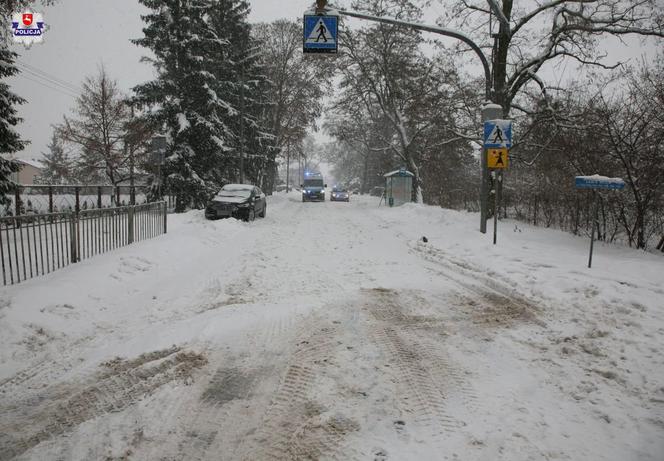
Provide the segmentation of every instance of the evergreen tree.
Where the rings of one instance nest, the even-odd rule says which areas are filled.
[[[218,37],[228,44],[213,51],[218,58],[212,62],[214,74],[218,76],[216,90],[225,96],[226,101],[236,110],[226,121],[231,136],[229,141],[233,148],[228,161],[227,175],[231,176],[229,180],[249,182],[260,184],[262,168],[266,162],[266,153],[261,151],[261,130],[259,122],[259,115],[262,105],[261,91],[265,80],[259,65],[259,51],[251,34],[251,27],[247,20],[250,9],[248,2],[244,0],[218,0],[211,12],[211,25]]]
[[[51,141],[48,147],[49,153],[42,153],[44,169],[42,173],[42,179],[47,184],[66,184],[71,182],[73,178],[73,169],[74,165],[72,160],[65,151],[62,141],[54,132]]]
[[[165,128],[169,138],[164,169],[169,189],[177,195],[176,210],[183,211],[188,206],[201,207],[227,178],[225,173],[233,147],[232,134],[226,121],[237,113],[220,90],[229,86],[220,80],[219,70],[228,61],[230,42],[219,35],[212,23],[212,17],[220,3],[213,0],[138,0],[153,11],[142,17],[146,25],[143,30],[144,37],[133,41],[137,45],[150,49],[154,55],[152,61],[156,68],[157,79],[135,87],[135,103],[150,106],[152,110],[147,117],[156,125]]]
[[[23,149],[27,142],[20,139],[18,133],[13,129],[21,120],[17,115],[15,106],[24,103],[24,99],[10,91],[9,86],[3,80],[14,75],[19,72],[14,63],[18,55],[8,49],[10,28],[1,26],[0,31],[0,204],[7,204],[6,194],[14,189],[14,184],[11,180],[11,174],[19,171],[19,165],[15,162],[9,160],[3,157]],[[28,7],[35,2],[28,0],[5,0],[0,3],[0,20],[6,25],[11,13],[21,8]],[[42,0],[42,4],[47,5],[52,4],[56,0]]]
[[[268,81],[262,61],[262,50],[252,34],[252,27],[247,20],[250,10],[249,3],[245,0],[219,0],[211,13],[212,25],[216,34],[229,44],[219,50],[221,59],[214,61],[216,68],[212,71],[218,76],[219,92],[226,95],[226,98],[236,110],[237,114],[226,122],[231,130],[234,149],[232,161],[237,170],[239,162],[243,168],[243,174],[235,177],[244,176],[244,181],[260,185],[267,190],[271,190],[272,184],[270,172],[274,170],[276,151],[274,147],[274,137],[265,126],[268,101]]]
[[[6,194],[12,191],[15,185],[11,180],[11,174],[18,171],[19,167],[17,163],[3,157],[4,155],[12,154],[23,149],[26,143],[20,139],[20,137],[14,128],[21,120],[17,115],[15,105],[23,103],[24,99],[11,92],[8,84],[2,80],[19,72],[13,63],[18,55],[8,49],[5,41],[0,38],[0,203],[7,204]]]

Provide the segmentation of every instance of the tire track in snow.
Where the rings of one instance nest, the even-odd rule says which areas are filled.
[[[322,369],[334,354],[337,346],[338,325],[334,323],[330,325],[315,319],[311,323],[307,321],[300,331],[297,347],[285,372],[278,391],[267,410],[256,435],[239,450],[240,458],[247,461],[262,460],[276,461],[298,459],[337,459],[341,460],[356,459],[352,453],[342,453],[342,446],[347,435],[359,429],[359,425],[351,419],[339,414],[325,415],[325,409],[317,403],[316,386]]]
[[[239,407],[252,396],[254,388],[263,375],[269,374],[271,369],[237,367],[231,363],[218,367],[205,385],[203,392],[186,408],[187,412],[181,419],[179,426],[184,429],[184,433],[177,444],[177,455],[166,458],[176,460],[185,459],[195,461],[227,459],[219,453],[231,453],[230,445],[239,443],[238,439],[233,441],[237,427],[247,423],[246,419],[242,421],[235,421],[232,417],[233,411],[232,406]]]
[[[109,412],[118,412],[136,403],[162,386],[174,380],[189,378],[194,371],[205,363],[205,359],[202,355],[181,351],[178,347],[146,354],[132,360],[117,359],[104,364],[105,369],[100,372],[87,383],[80,385],[73,383],[66,386],[66,393],[59,389],[46,389],[35,401],[35,405],[21,405],[27,410],[0,408],[0,412],[3,416],[3,422],[0,426],[0,460],[7,460],[20,455],[47,440],[70,432],[84,422]]]
[[[442,271],[438,270],[435,273],[448,279],[475,295],[475,299],[462,297],[461,302],[473,310],[472,314],[477,323],[501,325],[508,325],[515,321],[530,322],[543,326],[547,326],[537,315],[540,309],[513,289],[491,277],[485,275],[485,271],[472,265],[472,264],[449,257],[444,251],[418,241],[417,243],[408,245],[411,253],[446,270]]]
[[[448,408],[448,397],[453,396],[456,401],[461,401],[464,408],[471,410],[476,407],[476,394],[472,388],[454,367],[445,359],[440,341],[427,342],[423,340],[431,330],[432,321],[426,317],[411,316],[404,313],[399,294],[391,290],[381,289],[364,290],[367,295],[364,306],[370,315],[368,326],[370,336],[376,345],[387,354],[400,390],[400,398],[399,402],[403,412],[413,418],[413,422],[421,426],[435,444],[442,448],[445,433],[454,432],[465,426],[465,422],[452,415]]]

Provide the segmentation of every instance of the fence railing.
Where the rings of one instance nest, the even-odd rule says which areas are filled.
[[[72,212],[26,215],[0,218],[0,255],[3,285],[16,284],[31,278],[46,274],[66,266],[135,242],[155,237],[167,232],[167,202],[155,202],[134,206],[107,208]]]
[[[92,209],[109,208],[149,203],[150,187],[146,186],[118,186],[96,185],[16,185],[12,193],[5,195],[5,205],[0,208],[0,216],[17,216],[27,214],[69,212]],[[175,208],[175,197],[166,190],[162,190],[162,200],[168,203],[169,209]]]

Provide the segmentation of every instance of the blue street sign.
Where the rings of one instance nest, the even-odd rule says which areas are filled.
[[[303,40],[303,49],[304,53],[321,53],[336,54],[338,50],[338,25],[339,17],[334,15],[304,15]]]
[[[484,123],[484,147],[488,149],[505,148],[512,148],[512,120],[491,120]]]
[[[624,189],[625,185],[624,181],[619,178],[610,178],[597,175],[592,176],[579,176],[575,177],[575,182],[576,188],[583,189],[609,189],[620,190]]]

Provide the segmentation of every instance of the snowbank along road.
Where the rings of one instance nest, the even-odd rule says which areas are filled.
[[[593,270],[584,269],[587,240],[513,223],[505,224],[499,247],[475,230],[477,216],[410,204],[396,209],[378,208],[377,198],[355,198],[349,203],[301,203],[297,194],[270,197],[268,218],[250,223],[204,220],[202,210],[172,217],[168,235],[113,252],[1,292],[0,302],[0,459],[71,460],[282,460],[301,459],[374,460],[664,460],[664,264],[658,256],[599,246]]]

